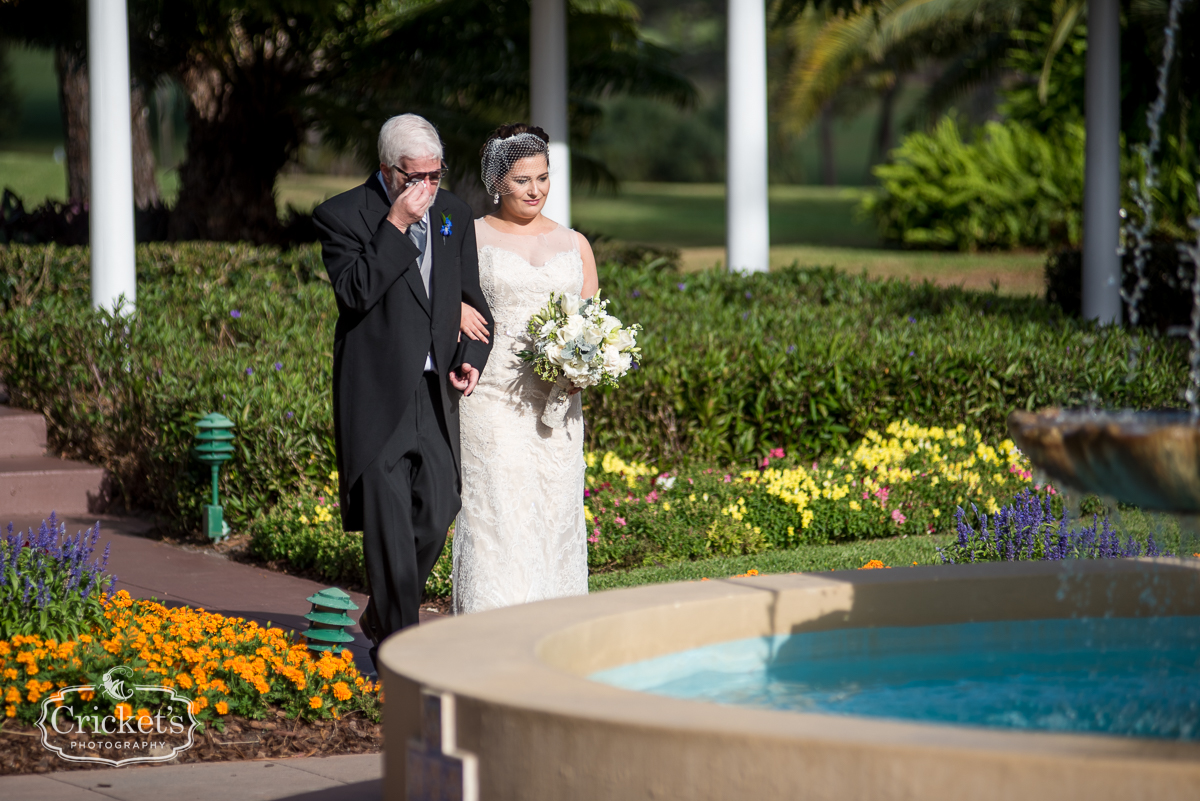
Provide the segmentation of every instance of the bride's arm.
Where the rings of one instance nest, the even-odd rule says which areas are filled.
[[[594,255],[589,242],[582,234],[575,232],[578,242],[578,246],[582,261],[584,277],[581,298],[593,298],[599,289],[597,269]]]

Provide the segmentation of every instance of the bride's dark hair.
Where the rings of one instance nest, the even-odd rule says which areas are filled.
[[[549,136],[542,128],[522,123],[509,123],[500,126],[492,132],[481,149],[481,176],[489,195],[503,193],[502,180],[521,158],[537,154],[544,155],[549,166]]]

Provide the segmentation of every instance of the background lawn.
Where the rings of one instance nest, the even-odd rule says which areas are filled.
[[[727,578],[754,569],[762,573],[822,572],[859,568],[875,558],[890,567],[910,566],[915,562],[922,564],[941,564],[936,548],[951,543],[953,536],[911,536],[899,538],[868,540],[826,545],[807,545],[788,550],[773,550],[754,555],[706,559],[662,565],[656,564],[632,570],[597,574],[589,577],[589,590],[594,591],[674,581]]]

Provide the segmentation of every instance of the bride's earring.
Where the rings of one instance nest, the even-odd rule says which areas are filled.
[[[494,205],[498,205],[500,196],[498,192],[493,195],[493,203]]]

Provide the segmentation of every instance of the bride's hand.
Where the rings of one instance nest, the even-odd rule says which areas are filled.
[[[473,340],[488,343],[487,321],[476,309],[466,303],[462,303],[460,330]]]

